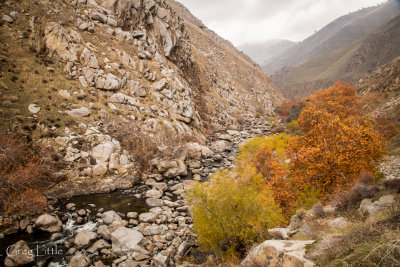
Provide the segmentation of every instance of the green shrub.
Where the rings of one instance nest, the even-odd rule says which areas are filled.
[[[242,256],[250,245],[256,242],[266,239],[267,229],[275,227],[281,224],[283,220],[280,208],[275,203],[271,192],[267,190],[263,183],[263,179],[261,175],[256,175],[254,169],[248,168],[238,179],[232,177],[240,175],[232,171],[220,171],[214,174],[209,182],[195,184],[192,189],[187,192],[187,199],[189,204],[194,218],[194,229],[198,236],[198,240],[203,250],[215,252],[220,258],[238,256]]]
[[[263,137],[254,137],[254,138],[248,141],[243,145],[239,147],[239,154],[236,160],[236,162],[240,167],[244,168],[246,164],[253,161],[256,154],[261,148],[267,144],[267,139]]]

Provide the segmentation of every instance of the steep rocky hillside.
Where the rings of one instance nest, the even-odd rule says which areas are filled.
[[[241,114],[253,113],[261,107],[270,115],[282,97],[274,88],[269,78],[248,58],[228,43],[204,27],[193,24],[194,18],[181,6],[173,2],[146,0],[142,1],[106,0],[39,1],[35,2],[24,0],[1,2],[2,23],[1,30],[1,132],[21,133],[29,139],[54,148],[61,167],[60,173],[67,174],[72,188],[82,191],[82,184],[93,184],[98,188],[104,185],[104,177],[112,177],[106,183],[106,187],[128,186],[135,180],[130,171],[136,164],[128,151],[121,147],[118,129],[127,129],[124,125],[134,125],[138,133],[151,137],[163,135],[165,140],[181,136],[192,136],[203,140],[205,131],[236,124]],[[128,130],[123,139],[136,138]]]
[[[400,13],[400,5],[398,1],[390,1],[383,5],[362,10],[340,18],[323,28],[323,29],[288,51],[283,57],[276,59],[272,65],[282,69],[275,72],[271,79],[282,89],[284,95],[288,97],[303,97],[322,87],[328,87],[336,80],[341,80],[345,82],[357,81],[363,75],[381,65],[387,63],[398,56],[398,18],[396,18]],[[263,71],[270,71],[267,65]]]
[[[240,114],[242,109],[248,110],[254,112],[257,108],[261,108],[269,114],[271,114],[273,103],[280,103],[281,99],[281,93],[275,89],[271,81],[249,57],[235,48],[229,41],[225,40],[209,29],[199,20],[192,15],[189,10],[179,3],[172,0],[167,1],[171,8],[175,11],[182,17],[185,27],[189,34],[189,38],[191,45],[191,49],[195,64],[191,71],[191,76],[195,76],[197,80],[197,86],[204,95],[203,103],[207,103],[211,106],[207,110],[213,110],[212,117],[212,121],[217,121],[221,124],[229,123],[228,114]]]
[[[383,66],[378,68],[373,72],[366,75],[358,81],[357,87],[358,89],[358,93],[362,96],[369,96],[374,95],[376,96],[374,106],[372,106],[370,110],[375,117],[384,117],[399,122],[400,120],[400,57]]]
[[[267,65],[269,61],[277,57],[281,56],[283,52],[287,51],[287,50],[295,45],[295,43],[291,41],[287,40],[282,40],[279,39],[275,40],[269,40],[264,42],[256,43],[247,43],[242,45],[237,48],[242,51],[248,55],[257,63],[261,66],[263,65]],[[267,74],[273,74],[268,72],[267,72]]]

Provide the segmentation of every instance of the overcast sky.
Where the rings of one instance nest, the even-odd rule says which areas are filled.
[[[183,4],[208,27],[237,46],[247,42],[257,42],[272,39],[288,39],[294,41],[301,41],[335,19],[341,16],[365,7],[373,6],[379,3],[386,2],[385,0],[177,0]]]

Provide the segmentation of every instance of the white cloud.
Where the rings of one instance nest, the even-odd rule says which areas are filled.
[[[306,38],[314,32],[339,17],[362,8],[375,5],[384,1],[382,0],[279,0],[200,0],[177,0],[183,4],[197,17],[203,21],[208,27],[216,32],[221,36],[229,40],[235,45],[239,45],[248,42],[254,42],[263,41],[271,39],[288,39],[294,41],[300,41]]]

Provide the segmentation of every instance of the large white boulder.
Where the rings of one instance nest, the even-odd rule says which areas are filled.
[[[75,236],[74,243],[74,244],[78,249],[85,248],[89,247],[97,238],[97,233],[86,230],[80,232]]]
[[[21,240],[9,247],[9,248],[7,252],[7,256],[4,262],[5,266],[8,267],[20,266],[24,266],[35,261],[35,253],[31,251],[28,245],[25,241]]]
[[[111,154],[114,152],[114,144],[110,141],[105,141],[103,142],[92,149],[91,156],[96,160],[97,164],[102,165],[104,165],[104,163],[108,162],[109,159]]]
[[[143,249],[138,245],[141,241],[143,239],[143,235],[139,232],[135,230],[124,227],[120,227],[115,231],[111,234],[112,248],[112,250],[116,253],[120,255],[124,255],[135,252],[139,252]]]
[[[35,223],[35,227],[43,231],[49,232],[52,233],[61,231],[62,226],[62,222],[55,216],[54,216],[47,214],[43,214],[36,219]]]
[[[108,211],[102,214],[102,217],[101,217],[104,223],[104,224],[109,225],[114,222],[121,222],[122,220],[122,219],[115,211],[111,210],[112,211]]]
[[[309,267],[314,266],[313,262],[306,259],[304,257],[306,250],[306,246],[315,242],[313,240],[307,241],[278,240],[277,240],[268,240],[253,249],[241,263],[241,267],[266,266],[294,266],[292,267],[302,266]]]

